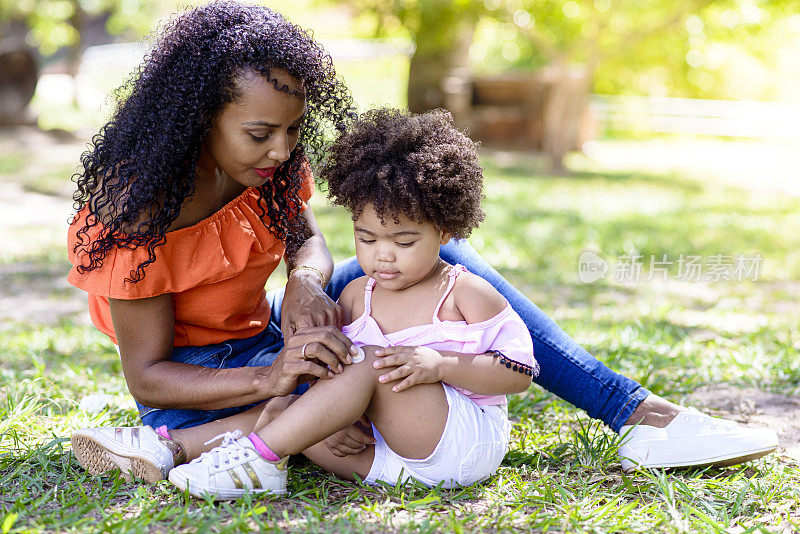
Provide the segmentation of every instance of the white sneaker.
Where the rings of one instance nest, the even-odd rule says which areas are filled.
[[[262,493],[285,494],[287,485],[287,456],[276,462],[269,461],[260,456],[248,437],[240,438],[241,431],[226,433],[213,439],[209,443],[222,438],[222,444],[205,453],[191,462],[172,469],[169,474],[169,481],[182,490],[188,489],[190,494],[199,498],[209,496],[216,500],[225,500],[241,498],[247,493]]]
[[[173,453],[161,440],[159,435],[149,426],[141,427],[112,427],[85,429],[78,430],[71,435],[71,442],[73,451],[80,464],[93,476],[119,469],[126,480],[131,481],[131,474],[152,483],[165,479],[168,473],[173,467]]]
[[[620,430],[623,444],[619,448],[619,454],[624,472],[629,472],[637,467],[648,468],[658,468],[708,466],[720,467],[738,464],[756,459],[775,450],[778,445],[778,438],[773,430],[743,427],[731,421],[711,417],[691,408],[687,411],[681,411],[664,429],[645,425],[623,426]]]

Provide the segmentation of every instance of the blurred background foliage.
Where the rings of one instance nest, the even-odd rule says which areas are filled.
[[[80,47],[84,40],[82,35],[87,29],[87,18],[99,18],[104,21],[106,30],[112,35],[120,35],[133,39],[140,37],[149,29],[159,11],[158,6],[166,7],[171,2],[158,2],[154,0],[3,0],[0,4],[0,22],[15,21],[22,22],[30,28],[25,38],[29,44],[36,46],[43,55],[48,56],[55,54],[62,47]]]
[[[614,2],[610,0],[576,1],[545,0],[527,1],[522,0],[515,11],[498,1],[492,17],[482,17],[470,56],[478,69],[495,72],[508,69],[530,69],[556,62],[577,63],[591,68],[595,93],[685,97],[768,100],[796,98],[798,87],[786,92],[788,79],[800,72],[789,60],[797,57],[800,28],[800,3],[783,1],[730,0],[659,0]]]
[[[531,71],[553,63],[579,64],[591,68],[595,91],[600,93],[766,100],[787,100],[800,98],[800,66],[796,60],[800,51],[800,2],[793,0],[544,0],[397,0],[393,1],[349,0],[340,5],[371,21],[376,35],[402,36],[415,42],[417,54],[441,52],[457,45],[457,37],[469,32],[469,65],[477,72]]]
[[[467,44],[469,68],[482,73],[534,70],[553,63],[580,64],[592,70],[593,89],[598,93],[764,100],[788,100],[800,97],[800,64],[797,60],[800,43],[800,2],[791,0],[317,0],[260,2],[276,8],[322,37],[387,37],[408,40],[415,48],[412,56],[433,55],[443,62],[450,50]],[[64,48],[87,46],[82,34],[90,28],[89,20],[100,21],[115,40],[137,40],[146,34],[158,20],[186,3],[175,0],[0,0],[0,30],[11,21],[27,25],[26,41],[47,57]]]
[[[549,154],[559,169],[566,152],[579,146],[587,135],[581,133],[593,94],[768,101],[800,101],[800,0],[277,0],[259,2],[276,9],[310,30],[327,45],[362,108],[378,104],[407,106],[414,112],[442,106],[451,109],[462,127],[481,130],[458,110],[459,94],[463,105],[469,105],[472,78],[483,76],[531,76],[547,72],[550,93],[562,95],[559,101],[544,100],[540,113],[544,140],[536,148]],[[139,41],[164,18],[187,3],[175,0],[0,0],[0,39],[14,35],[38,51],[47,70],[78,77],[86,48],[96,44]],[[107,94],[136,64],[120,57],[116,64],[94,70],[95,85]],[[37,109],[41,125],[67,125],[44,106]],[[61,110],[60,117],[71,116],[80,105],[79,86],[75,84],[73,109]],[[83,100],[97,102],[97,90]]]

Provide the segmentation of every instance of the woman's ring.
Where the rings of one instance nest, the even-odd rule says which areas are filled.
[[[306,348],[307,350],[308,343],[307,343],[303,345],[301,353],[303,358],[305,359],[306,357]]]

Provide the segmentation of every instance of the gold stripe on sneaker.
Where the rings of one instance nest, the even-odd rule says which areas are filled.
[[[262,487],[257,475],[252,467],[249,462],[245,462],[242,466],[245,472],[250,479],[254,489],[261,489]]]
[[[227,472],[230,476],[234,484],[237,489],[243,489],[243,484],[240,478],[236,472],[235,473],[235,468],[231,468],[227,470]]]

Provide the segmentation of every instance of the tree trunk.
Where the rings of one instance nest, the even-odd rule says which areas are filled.
[[[30,124],[35,122],[29,115],[28,105],[35,93],[39,74],[37,61],[33,52],[29,47],[20,42],[5,41],[0,43],[0,125]]]
[[[423,11],[420,26],[415,33],[415,42],[416,48],[410,62],[408,88],[408,107],[414,114],[432,109],[458,105],[459,99],[453,100],[450,96],[461,91],[469,75],[468,58],[468,51],[472,42],[475,23],[472,17],[454,11],[449,2],[439,3],[430,10],[439,9],[435,14]],[[454,114],[461,110],[452,110]]]
[[[542,150],[551,160],[551,173],[561,173],[565,172],[564,158],[568,151],[580,148],[580,132],[582,123],[587,115],[591,94],[592,69],[588,67],[577,67],[564,64],[554,64],[549,67],[545,75],[548,88],[544,101]]]
[[[73,84],[73,93],[72,97],[74,107],[79,107],[79,98],[78,81],[77,77],[80,66],[83,49],[83,36],[86,14],[77,0],[72,0],[73,9],[73,13],[70,19],[70,23],[76,31],[77,37],[76,41],[69,47],[67,60],[68,72],[71,77]]]

